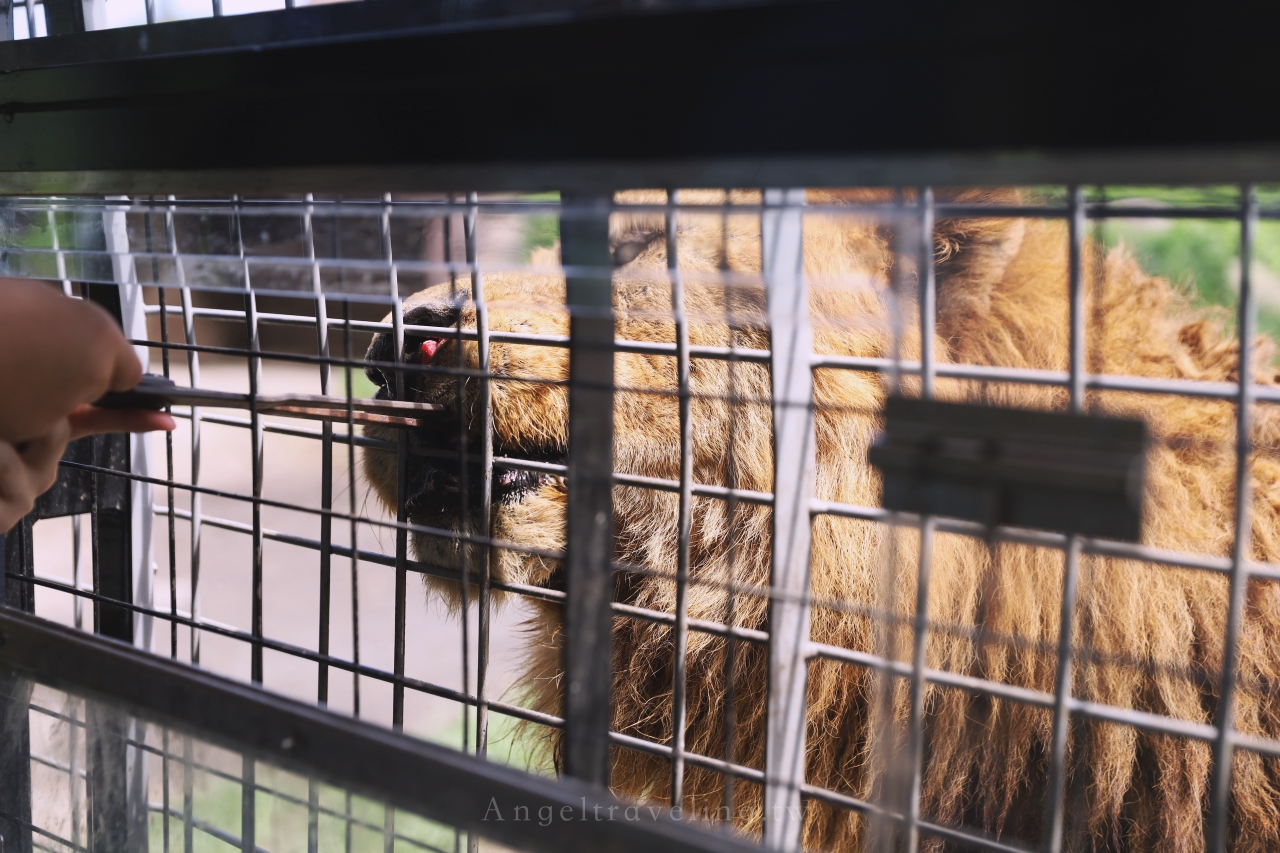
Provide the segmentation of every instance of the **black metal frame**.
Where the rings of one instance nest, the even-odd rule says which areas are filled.
[[[1280,21],[1280,9],[1250,9],[1243,28],[1226,9],[1210,18],[1151,14],[1102,4],[986,4],[976,9],[932,0],[875,6],[824,0],[702,8],[670,3],[657,12],[604,16],[561,4],[550,13],[506,20],[496,15],[462,23],[443,21],[453,8],[390,0],[0,44],[0,188],[12,192],[149,192],[298,190],[460,190],[609,189],[618,186],[814,186],[825,185],[1274,180],[1280,173],[1280,118],[1256,105],[1248,80],[1268,80],[1269,35]],[[466,134],[442,132],[433,104],[468,104]],[[1154,62],[1148,44],[1165,56],[1195,58]]]

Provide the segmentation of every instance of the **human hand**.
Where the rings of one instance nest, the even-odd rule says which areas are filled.
[[[101,409],[88,404],[108,391],[129,390],[140,380],[142,368],[130,345],[109,315],[93,303],[67,298],[44,283],[0,279],[0,532],[6,531],[33,507],[35,499],[56,481],[58,462],[70,440],[98,433],[173,430],[174,422],[168,414],[153,411]]]
[[[36,497],[53,486],[57,476],[58,464],[70,436],[70,422],[65,418],[48,434],[16,445],[0,440],[0,532],[6,532],[33,508]]]
[[[56,480],[59,462],[69,441],[99,433],[139,432],[174,429],[174,423],[170,415],[156,411],[103,409],[83,404],[74,410],[48,433],[40,437],[16,444],[0,441],[0,533],[6,532],[33,508],[36,498],[51,487]]]
[[[142,376],[142,368],[132,348],[113,319],[100,307],[87,301],[68,298],[43,282],[0,279],[0,441],[18,444],[47,435],[78,406],[96,400],[108,391],[123,391],[134,387]]]

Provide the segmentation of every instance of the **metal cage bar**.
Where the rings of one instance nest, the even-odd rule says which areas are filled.
[[[249,354],[247,359],[251,448],[252,501],[251,505],[252,543],[251,612],[250,677],[253,683],[261,685],[264,677],[263,598],[264,542],[262,528],[262,495],[264,468],[264,430],[257,402],[262,382],[262,362],[258,354],[261,350],[257,312],[257,297],[252,288],[249,265],[246,258],[239,196],[232,196],[234,214],[232,220],[233,238],[242,266],[246,330]],[[242,762],[241,803],[241,849],[246,853],[256,853],[257,808],[255,792],[256,764],[252,756],[245,756]]]
[[[1060,610],[1049,773],[1046,795],[1046,816],[1042,848],[1048,853],[1061,853],[1065,821],[1066,757],[1070,724],[1073,657],[1072,635],[1079,576],[1081,537],[1074,533],[1067,536],[1064,552],[1064,571]],[[1085,303],[1084,242],[1085,236],[1084,187],[1076,185],[1070,188],[1069,249],[1068,278],[1070,314],[1069,319],[1069,409],[1077,414],[1085,411]]]
[[[569,439],[566,578],[567,592],[564,613],[565,704],[564,767],[570,775],[601,786],[608,785],[610,763],[608,734],[611,720],[612,640],[612,614],[608,605],[613,597],[613,513],[612,506],[614,369],[611,345],[614,336],[608,199],[565,197],[560,223],[562,263],[584,271],[566,276],[566,301],[570,311]]]
[[[775,850],[799,850],[804,819],[800,793],[805,779],[807,662],[803,653],[810,636],[809,569],[811,534],[809,504],[812,494],[816,450],[812,406],[812,341],[808,292],[803,266],[803,189],[765,189],[761,221],[762,256],[772,356],[774,463],[774,493],[772,527],[772,560],[768,621],[770,627],[764,810],[764,843]]]
[[[487,304],[484,294],[484,280],[478,262],[477,233],[478,193],[468,193],[464,227],[466,262],[471,271],[471,294],[476,316],[478,366],[482,376],[479,389],[480,445],[481,459],[480,534],[492,539],[492,481],[494,465],[492,396],[490,335]],[[476,755],[487,755],[488,741],[488,706],[486,695],[490,651],[491,585],[492,550],[487,546],[480,551],[478,597],[476,686]]]
[[[319,600],[319,621],[317,633],[317,652],[327,658],[330,648],[332,581],[332,518],[327,515],[321,517],[321,532]],[[314,227],[314,206],[309,204],[303,218],[303,237],[311,267],[311,283],[314,296],[318,354],[323,359],[330,355],[327,303],[316,255]],[[326,421],[321,426],[321,507],[331,510],[333,502],[333,424]],[[308,853],[319,853],[319,788],[314,780],[308,780]],[[329,702],[329,667],[322,661],[317,669],[317,703],[323,707]],[[321,394],[328,396],[331,392],[332,371],[329,363],[321,359],[319,366]],[[313,194],[306,194],[306,201],[313,202]],[[345,393],[350,398],[353,392],[349,386]]]
[[[666,239],[667,267],[670,275],[672,314],[676,346],[677,391],[679,396],[679,493],[677,531],[676,602],[673,629],[673,667],[671,792],[670,801],[673,808],[683,808],[685,751],[687,655],[689,622],[688,597],[692,527],[693,440],[692,401],[690,385],[689,332],[683,281],[680,271],[678,242],[679,224],[676,208],[679,204],[678,190],[672,189],[668,191],[668,204],[673,208],[666,215]]]
[[[195,327],[195,311],[190,288],[186,286],[183,263],[178,251],[175,220],[175,198],[170,194],[165,214],[166,240],[169,257],[180,292],[181,311],[184,339],[189,346],[186,350],[189,381],[194,388],[201,385],[200,362]],[[190,497],[189,607],[192,620],[198,625],[200,619],[200,578],[202,546],[202,493],[192,490]],[[199,485],[201,469],[201,431],[202,415],[200,406],[191,406],[187,414],[190,424],[190,480],[193,485]],[[189,632],[190,657],[193,664],[200,664],[200,633],[194,625]]]
[[[1258,223],[1256,189],[1251,185],[1241,186],[1241,210],[1240,287],[1238,297],[1238,396],[1236,402],[1235,534],[1231,560],[1230,587],[1218,699],[1213,720],[1217,731],[1213,744],[1214,767],[1211,782],[1206,847],[1216,853],[1227,850],[1229,836],[1234,724],[1240,641],[1244,619],[1252,546],[1252,478],[1251,439],[1255,393],[1253,364],[1257,323],[1257,309],[1251,271]]]
[[[397,676],[404,677],[407,592],[408,530],[400,525],[396,531],[395,550],[396,566],[395,583],[393,669]],[[383,212],[380,222],[380,235],[382,258],[387,269],[395,359],[398,363],[404,359],[405,345],[404,318],[396,268],[393,260],[389,212],[390,194],[383,196]],[[401,429],[397,435],[396,461],[397,479],[396,518],[402,524],[407,522],[409,437],[407,431]],[[402,685],[398,684],[393,689],[392,724],[397,729],[403,728],[404,708],[404,691]],[[392,381],[396,386],[396,399],[406,399],[407,379],[404,370],[396,370]]]
[[[904,840],[905,853],[916,853],[919,847],[920,809],[925,739],[924,724],[926,683],[924,675],[927,664],[929,581],[932,567],[935,521],[933,516],[921,516],[915,608],[913,623],[912,658],[907,746],[910,776],[906,790]],[[936,280],[934,262],[934,196],[932,187],[920,187],[917,191],[918,216],[915,224],[918,287],[917,292],[921,359],[920,394],[922,399],[931,399],[935,391]]]

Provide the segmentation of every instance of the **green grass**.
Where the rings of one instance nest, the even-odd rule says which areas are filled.
[[[309,819],[307,779],[260,763],[255,770],[258,784],[303,802],[299,803],[259,790],[255,800],[255,845],[272,853],[304,853],[308,849]],[[318,785],[317,841],[319,853],[381,853],[384,849],[384,829],[387,811],[381,803],[354,795],[324,784]],[[241,786],[235,782],[197,771],[192,811],[195,818],[237,838],[241,837]],[[393,842],[396,853],[429,849],[452,851],[456,848],[453,829],[397,809],[393,814],[393,832],[400,837]],[[238,849],[199,828],[193,830],[194,853],[229,853]],[[164,828],[163,816],[153,812],[150,821],[150,850],[164,850]],[[182,850],[184,826],[180,817],[169,817],[169,850]],[[181,809],[180,782],[175,781],[170,804]],[[354,819],[349,836],[345,816],[349,812]]]
[[[559,239],[559,217],[554,214],[531,214],[524,217],[523,256],[526,262],[537,248],[552,247]],[[520,196],[521,201],[540,201],[559,202],[559,193],[545,193]]]
[[[258,791],[255,802],[255,839],[257,846],[272,853],[302,853],[308,849],[309,820],[308,783],[304,777],[259,762],[255,771],[257,784],[302,802],[294,802],[274,794]],[[318,806],[334,814],[321,813],[316,822],[319,853],[383,853],[385,806],[377,801],[352,795],[331,786],[319,784]],[[500,713],[490,713],[488,761],[552,777],[555,772],[544,750],[537,749],[537,729],[523,728],[516,719]],[[239,839],[241,833],[241,784],[206,772],[195,771],[192,816]],[[454,833],[451,828],[405,811],[394,811],[394,833],[412,841],[399,839],[393,844],[396,853],[433,849],[454,852]],[[236,848],[198,828],[193,831],[193,853],[232,853]],[[457,749],[462,741],[462,722],[459,714],[456,722],[428,732],[425,739]],[[150,850],[164,851],[164,818],[157,812],[150,817]],[[169,817],[169,850],[182,850],[184,826],[180,817]],[[170,806],[182,809],[180,766],[171,764]],[[357,822],[351,828],[348,848],[347,809]],[[474,713],[470,730],[474,739]]]
[[[1098,223],[1098,236],[1107,247],[1126,246],[1147,272],[1166,278],[1192,297],[1197,305],[1225,308],[1227,326],[1233,326],[1237,303],[1241,224],[1233,219],[1184,219],[1151,221],[1112,219]],[[1131,187],[1107,187],[1106,201],[1144,200],[1171,207],[1237,207],[1240,201],[1238,188],[1229,186],[1185,187]],[[1280,280],[1280,223],[1263,222],[1259,225],[1254,247],[1255,272]],[[1258,329],[1269,336],[1280,340],[1280,295],[1258,286]],[[1259,191],[1260,203],[1280,204],[1280,191],[1266,186]],[[1088,194],[1091,201],[1100,201],[1104,198],[1095,191]]]
[[[555,770],[547,750],[540,748],[539,736],[547,729],[536,725],[524,725],[517,719],[502,713],[490,712],[489,721],[487,759],[492,762],[545,776],[555,776]],[[460,712],[454,722],[428,733],[425,739],[457,749],[461,747],[463,731]],[[469,719],[469,735],[474,744],[475,730],[475,718],[473,710]]]
[[[351,372],[350,395],[355,398],[373,398],[379,388],[368,378],[363,370],[353,368]],[[340,372],[342,379],[344,396],[348,393],[346,374],[345,370]]]

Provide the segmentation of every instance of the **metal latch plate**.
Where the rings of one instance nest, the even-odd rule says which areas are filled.
[[[1147,428],[1141,420],[1000,408],[978,405],[891,397],[885,405],[885,431],[870,450],[870,460],[883,474],[883,507],[897,511],[955,517],[987,524],[1051,530],[1134,542],[1140,539]]]

